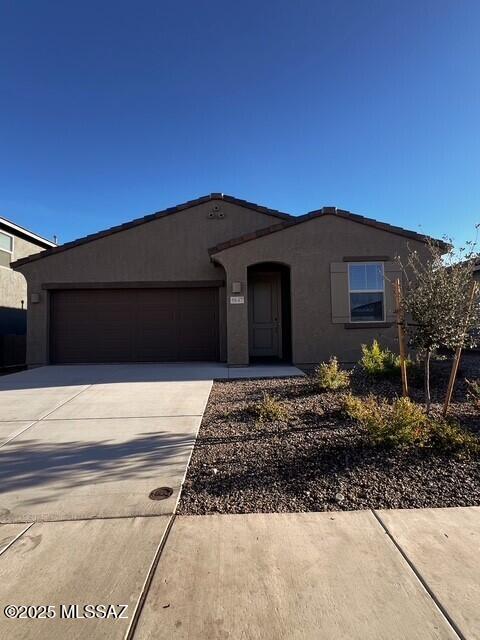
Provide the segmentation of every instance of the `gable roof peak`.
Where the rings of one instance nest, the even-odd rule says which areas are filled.
[[[62,252],[87,243],[167,216],[182,211],[186,210],[213,200],[220,200],[259,212],[284,221],[292,219],[290,214],[273,209],[254,203],[218,192],[213,192],[208,195],[202,196],[148,215],[85,236],[59,246],[53,246],[45,250],[27,257],[17,260],[11,264],[15,267],[47,257],[53,254]]]
[[[328,216],[333,216],[371,227],[383,231],[421,242],[425,243],[430,240],[434,240],[442,250],[448,250],[449,245],[442,240],[436,239],[426,235],[384,222],[332,206],[325,206],[320,209],[314,210],[297,217],[290,217],[271,226],[249,233],[219,244],[209,249],[210,256],[227,249],[259,238],[273,233],[280,232],[286,229],[309,221],[316,218],[320,218]]]

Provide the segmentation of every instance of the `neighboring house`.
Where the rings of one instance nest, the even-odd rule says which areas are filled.
[[[426,236],[330,207],[296,217],[223,194],[212,194],[16,261],[13,267],[27,278],[29,295],[28,364],[99,362],[221,360],[233,365],[245,365],[258,358],[283,359],[302,365],[314,364],[336,354],[342,361],[354,361],[360,356],[360,345],[375,338],[395,349],[396,331],[391,281],[401,274],[394,257],[406,255],[409,246],[423,252]]]
[[[55,243],[49,241],[23,228],[0,216],[0,367],[21,364],[25,361],[25,337],[27,321],[27,284],[22,274],[12,270],[10,263],[48,248],[56,247]]]
[[[24,277],[10,268],[10,263],[14,261],[39,252],[45,249],[55,247],[55,243],[49,241],[32,232],[25,229],[0,216],[0,335],[13,334],[25,334],[26,330],[27,285]]]

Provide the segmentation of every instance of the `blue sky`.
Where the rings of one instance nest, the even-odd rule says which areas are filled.
[[[434,235],[448,234],[460,242],[472,236],[480,215],[480,3],[476,0],[254,1],[109,1],[0,0],[0,214],[49,237],[55,234],[65,241],[216,190],[296,214],[331,205]]]

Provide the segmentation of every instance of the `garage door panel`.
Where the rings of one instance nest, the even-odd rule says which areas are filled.
[[[174,290],[138,290],[136,293],[138,310],[135,315],[135,327],[134,344],[135,360],[142,362],[172,361],[176,360],[177,342],[177,336],[176,317],[177,313],[176,296]]]
[[[208,359],[207,355],[218,348],[218,303],[217,290],[211,289],[205,292],[200,289],[190,295],[184,290],[179,290],[179,298],[178,329],[183,338],[180,343],[179,360],[195,360],[199,361]],[[211,313],[213,308],[216,313]]]
[[[218,360],[218,288],[200,288],[64,290],[52,292],[50,324],[51,361],[67,363],[82,362],[150,362],[189,360]]]
[[[56,362],[110,362],[114,354],[117,361],[130,360],[132,356],[132,336],[126,329],[125,322],[119,322],[118,319],[125,319],[128,303],[123,291],[118,291],[114,297],[111,291],[81,291],[74,290],[54,292],[51,310],[51,332],[52,360]]]

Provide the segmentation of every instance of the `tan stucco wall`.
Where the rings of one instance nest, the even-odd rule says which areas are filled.
[[[225,280],[225,274],[222,267],[211,262],[208,253],[210,247],[237,236],[274,224],[279,219],[256,211],[230,203],[211,201],[73,248],[68,250],[19,267],[27,279],[29,294],[40,293],[40,302],[30,305],[28,316],[27,349],[27,362],[32,365],[48,363],[48,294],[41,286],[46,283],[69,283],[161,281]],[[225,306],[220,312],[221,346],[225,355],[226,345]],[[225,217],[212,219],[207,216],[215,204],[219,205]],[[225,291],[220,290],[220,300],[225,302]]]
[[[227,275],[227,297],[234,281],[242,281],[242,293],[245,297],[245,305],[227,305],[228,339],[228,361],[240,365],[248,363],[248,308],[247,269],[249,265],[261,262],[279,262],[289,265],[291,270],[292,350],[293,362],[299,364],[312,364],[325,360],[334,354],[343,361],[350,362],[358,360],[361,352],[360,344],[369,342],[376,336],[385,346],[398,350],[395,324],[388,328],[368,328],[365,324],[360,328],[346,329],[344,323],[333,323],[331,309],[331,286],[330,265],[334,262],[341,262],[346,256],[388,256],[393,260],[398,255],[405,259],[409,245],[421,252],[425,249],[423,243],[334,216],[324,216],[225,250],[214,257],[225,267]],[[386,282],[386,298],[387,316],[392,318],[394,305],[391,289]]]
[[[27,284],[24,276],[8,267],[0,267],[0,309],[21,309],[23,300],[23,308],[27,308]],[[14,236],[12,262],[38,252],[42,250],[42,248],[22,238],[17,237],[13,232],[4,231]]]
[[[19,273],[17,273],[5,267],[0,267],[0,307],[6,309],[12,308],[15,309],[22,309],[22,299],[24,302],[24,306],[26,306],[27,298],[27,286],[25,278]]]

